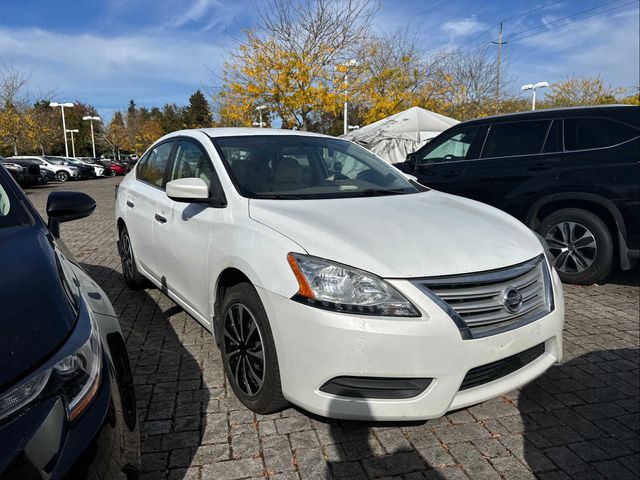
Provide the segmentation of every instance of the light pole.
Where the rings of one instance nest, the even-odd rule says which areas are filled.
[[[68,148],[66,132],[66,128],[64,112],[64,108],[66,107],[70,108],[74,106],[74,104],[69,102],[65,103],[51,102],[49,107],[60,107],[61,109],[63,129],[64,140],[65,146],[65,156],[68,156]]]
[[[78,133],[80,131],[77,129],[68,129],[70,130],[66,130],[66,132],[70,133],[71,137],[72,149],[72,156],[74,157],[76,156],[75,153],[74,136],[73,135],[74,133]]]
[[[354,59],[352,59],[339,66],[345,67],[345,74],[344,78],[345,90],[344,110],[343,112],[344,116],[343,121],[344,125],[344,129],[343,133],[346,135],[348,131],[348,76],[349,68],[354,67],[358,65],[357,61]]]
[[[94,160],[96,157],[95,145],[94,134],[93,125],[93,121],[101,121],[101,118],[97,116],[85,116],[81,119],[84,121],[90,121],[91,135],[93,155]]]
[[[262,111],[267,109],[267,106],[265,105],[259,105],[261,106],[257,106],[256,109],[258,111],[259,115],[259,122],[258,126],[261,128],[265,127],[264,126],[263,120],[262,117]],[[256,125],[255,121],[253,125],[256,126]]]
[[[532,100],[532,110],[535,110],[536,102],[536,89],[549,87],[549,83],[545,81],[541,82],[539,82],[535,84],[527,84],[522,86],[521,89],[523,91],[531,90],[533,91]]]

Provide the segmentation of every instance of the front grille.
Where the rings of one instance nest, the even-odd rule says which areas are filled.
[[[545,345],[542,343],[525,351],[507,358],[478,367],[471,369],[466,375],[459,389],[464,390],[485,384],[513,373],[537,359],[545,352]]]
[[[413,282],[448,313],[459,328],[464,339],[479,338],[504,332],[530,323],[553,311],[550,276],[543,254],[536,258],[524,263],[494,271],[457,276],[420,279]]]

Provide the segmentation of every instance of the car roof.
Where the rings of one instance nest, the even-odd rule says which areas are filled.
[[[201,132],[212,138],[236,136],[254,136],[258,135],[277,136],[290,135],[335,138],[330,136],[317,133],[297,130],[266,128],[253,128],[231,127],[222,127],[220,128],[206,128],[183,130],[173,132],[166,136],[166,138],[187,134],[191,134],[195,132]]]
[[[469,120],[456,125],[455,127],[462,125],[467,125],[479,123],[490,123],[499,121],[518,120],[525,120],[531,118],[556,118],[564,115],[577,116],[583,114],[610,113],[623,111],[627,113],[639,106],[619,104],[611,104],[609,105],[581,106],[547,109],[541,109],[537,110],[495,115]]]

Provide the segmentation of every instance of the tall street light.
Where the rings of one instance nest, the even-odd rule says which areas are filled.
[[[549,83],[545,81],[541,82],[539,82],[535,84],[527,84],[522,86],[521,89],[523,91],[532,90],[533,95],[532,96],[532,110],[535,110],[536,102],[536,89],[549,87]]]
[[[265,124],[263,122],[262,111],[267,109],[267,106],[265,105],[259,105],[261,106],[257,106],[256,109],[259,113],[259,125],[257,125],[261,128],[263,128]],[[254,123],[254,127],[256,125],[255,121]]]
[[[97,116],[85,116],[81,119],[84,121],[89,121],[90,123],[91,131],[91,135],[93,154],[93,158],[95,159],[96,157],[95,144],[94,136],[93,121],[101,121],[101,118]]]
[[[72,149],[72,156],[75,157],[75,152],[74,137],[73,133],[77,133],[80,131],[77,129],[68,129],[70,130],[66,130],[66,132],[70,133],[71,137]]]
[[[66,128],[64,112],[64,108],[66,107],[70,108],[74,106],[74,104],[69,102],[65,103],[51,102],[49,107],[60,107],[61,109],[63,129],[64,140],[65,146],[65,156],[68,156],[68,148],[66,132]]]
[[[346,69],[344,78],[345,90],[344,113],[343,111],[344,116],[343,120],[344,126],[344,134],[346,135],[348,131],[348,75],[349,69],[358,65],[357,61],[354,58],[343,64],[339,65]]]

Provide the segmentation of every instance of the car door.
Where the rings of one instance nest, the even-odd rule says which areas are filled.
[[[135,255],[142,269],[159,282],[161,276],[157,273],[164,270],[164,259],[156,253],[153,237],[153,230],[155,225],[163,221],[157,218],[161,203],[166,196],[164,191],[165,179],[165,173],[175,145],[174,141],[170,140],[157,145],[150,150],[140,161],[136,167],[135,175],[136,179],[135,186],[126,190],[126,208],[125,219],[130,236]]]
[[[410,156],[412,161],[411,173],[417,177],[419,182],[429,187],[449,193],[458,194],[464,189],[461,181],[469,161],[477,157],[480,151],[486,127],[482,125],[469,125],[454,127],[441,135]]]
[[[200,321],[210,325],[209,299],[213,282],[208,277],[208,266],[221,256],[218,240],[220,230],[225,224],[226,209],[206,202],[200,203],[188,203],[174,201],[164,194],[156,213],[165,220],[154,223],[153,238],[155,251],[163,260],[163,267],[159,272],[161,284],[183,302]],[[174,159],[167,174],[167,182],[183,178],[200,178],[206,182],[212,192],[216,189],[220,192],[221,186],[211,160],[205,149],[197,140],[184,138],[177,142]]]
[[[462,195],[491,205],[504,210],[522,220],[531,206],[540,196],[553,190],[558,178],[562,148],[561,137],[561,120],[545,119],[532,119],[494,123],[489,127],[479,160],[471,162],[466,172],[466,188]]]

